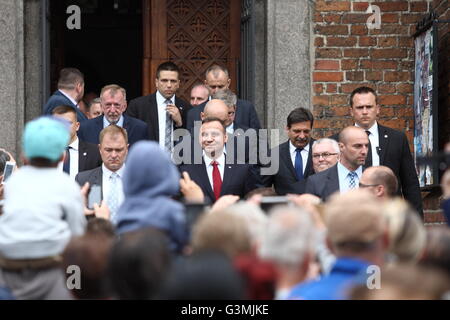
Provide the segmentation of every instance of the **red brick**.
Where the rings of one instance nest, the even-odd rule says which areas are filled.
[[[392,47],[397,46],[397,37],[379,37],[378,41],[378,45],[381,47]]]
[[[426,1],[422,1],[424,2],[411,2],[410,5],[410,10],[408,11],[415,12],[427,12],[428,10],[428,5]]]
[[[314,41],[315,48],[316,47],[323,47],[324,45],[324,38],[322,37],[316,37]]]
[[[313,96],[313,105],[316,106],[328,106],[330,104],[330,100],[329,96],[325,95],[320,95],[322,96]]]
[[[352,2],[353,10],[354,11],[366,11],[368,7],[368,2]]]
[[[366,71],[365,74],[365,79],[368,81],[382,81],[383,79],[383,75],[381,71]]]
[[[401,47],[413,47],[414,43],[414,39],[411,37],[398,37],[398,46]]]
[[[405,58],[407,57],[407,53],[406,49],[399,49],[395,48],[397,49],[371,49],[371,58],[376,59],[382,59],[401,58]]]
[[[344,70],[353,70],[357,69],[358,65],[358,60],[352,59],[344,59],[342,60],[341,61],[341,69]]]
[[[316,34],[329,35],[348,35],[348,27],[345,25],[338,25],[324,26],[316,25],[315,30]]]
[[[401,17],[401,23],[404,24],[414,24],[423,19],[425,15],[421,14],[409,14],[403,13]]]
[[[411,107],[400,107],[396,108],[396,115],[399,117],[413,117],[414,115],[414,109]]]
[[[359,46],[376,46],[377,44],[377,39],[376,37],[362,36],[360,37],[359,38]]]
[[[368,49],[344,49],[344,57],[367,57],[369,54]]]
[[[384,81],[389,82],[397,82],[406,81],[410,80],[411,77],[411,73],[409,72],[404,72],[390,71],[386,71],[384,75]]]
[[[381,14],[381,22],[382,24],[387,23],[398,23],[399,19],[399,15],[396,13],[388,13],[386,14]]]
[[[322,93],[323,91],[323,84],[313,84],[314,92],[317,93]]]
[[[367,86],[373,89],[376,89],[375,85],[370,83],[348,83],[350,84],[343,83],[345,84],[341,84],[341,92],[344,93],[350,93],[355,89],[361,86]]]
[[[364,73],[361,71],[348,71],[344,73],[346,74],[346,80],[349,81],[363,81],[364,79]]]
[[[327,120],[315,119],[314,123],[314,127],[315,129],[326,128],[330,128],[331,121],[329,120]]]
[[[321,11],[350,11],[350,1],[329,1],[317,0],[316,3],[316,10]]]
[[[399,69],[402,70],[412,70],[414,67],[414,61],[401,61],[399,64]]]
[[[396,91],[396,87],[394,85],[388,84],[382,84],[378,85],[378,91],[380,94],[383,93],[395,93]]]
[[[364,69],[396,69],[398,65],[398,61],[387,60],[389,61],[369,60],[361,60],[361,68]]]
[[[341,23],[341,21],[342,15],[334,14],[328,14],[323,16],[323,21],[330,24],[331,23]]]
[[[402,83],[403,84],[399,84],[396,86],[398,93],[412,93],[413,91],[413,86],[412,84],[408,84]]]
[[[380,7],[380,11],[383,12],[408,11],[408,2],[406,1],[389,1],[385,2],[373,2],[372,4]]]
[[[337,84],[327,84],[326,92],[329,93],[336,93],[337,91]]]
[[[349,115],[348,99],[347,98],[345,104],[347,105],[343,107],[333,107],[334,115],[337,116],[344,116],[344,117]]]
[[[406,123],[404,119],[400,119],[396,117],[394,117],[388,120],[384,120],[384,119],[380,121],[382,125],[384,125],[388,127],[402,131],[406,128]]]
[[[395,115],[394,108],[390,107],[382,107],[380,112],[383,116],[384,117],[394,117]]]
[[[406,104],[406,97],[403,95],[383,95],[379,96],[379,103],[383,105],[402,105]]]
[[[317,60],[315,63],[315,69],[318,70],[339,70],[339,61],[335,60]]]
[[[373,35],[389,35],[393,34],[400,35],[408,35],[409,33],[409,27],[396,24],[391,24],[393,25],[384,25],[379,29],[374,29],[370,30],[370,34]]]
[[[343,80],[343,72],[314,72],[313,75],[313,81],[316,82],[339,82]]]
[[[368,14],[356,13],[358,14],[352,13],[348,14],[344,14],[342,18],[342,23],[347,24],[362,23],[366,23],[367,20],[370,15]]]
[[[348,96],[346,95],[333,95],[329,97],[331,97],[331,101],[330,102],[332,106],[341,105],[347,105],[348,103]]]
[[[342,57],[342,53],[341,49],[335,49],[323,48],[319,48],[321,49],[316,49],[316,52],[315,57],[318,58],[340,58]]]
[[[327,37],[327,41],[326,42],[328,47],[351,47],[355,46],[357,41],[356,37]]]
[[[323,16],[320,14],[321,13],[316,11],[314,14],[314,16],[313,21],[317,23],[318,22],[323,22]]]
[[[367,25],[352,25],[350,30],[350,34],[353,35],[366,35],[368,34],[368,30],[366,26]]]

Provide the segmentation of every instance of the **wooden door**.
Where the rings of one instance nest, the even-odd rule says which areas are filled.
[[[177,96],[189,102],[190,90],[195,83],[204,81],[204,74],[207,68],[214,64],[219,64],[227,67],[230,73],[231,83],[231,89],[236,93],[237,71],[239,58],[240,30],[240,0],[144,0],[143,19],[144,37],[143,78],[143,95],[156,91],[155,82],[156,70],[159,64],[168,60],[173,61],[181,70],[180,78],[181,82]]]

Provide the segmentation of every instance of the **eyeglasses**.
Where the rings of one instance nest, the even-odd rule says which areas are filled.
[[[359,185],[360,188],[365,188],[378,186],[381,184],[364,184],[360,182]]]
[[[320,157],[325,158],[327,158],[331,156],[332,155],[336,155],[339,153],[335,153],[323,152],[325,153],[315,154],[312,155],[314,159],[319,159]]]

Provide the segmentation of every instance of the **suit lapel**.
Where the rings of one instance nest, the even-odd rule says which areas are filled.
[[[151,128],[152,126],[154,136],[156,141],[159,141],[159,126],[158,113],[158,109],[156,97],[156,93],[149,96],[149,105],[150,107],[148,111],[150,122]]]
[[[96,169],[92,180],[93,184],[101,185],[100,186],[102,191],[101,194],[101,198],[103,201],[103,187],[102,170],[102,166],[100,166],[97,170]]]
[[[215,200],[215,196],[210,182],[209,179],[206,168],[206,165],[203,159],[202,160],[202,165],[200,165],[198,166],[200,178],[200,181],[202,181],[204,185],[204,189],[209,197],[214,200]]]
[[[80,172],[85,170],[86,162],[86,156],[87,152],[86,147],[83,141],[79,140],[78,160],[78,171]]]
[[[233,173],[233,165],[225,163],[227,162],[225,161],[224,171],[222,184],[221,191],[221,195],[223,195],[231,181]]]
[[[379,158],[380,156],[380,164],[381,166],[384,162],[384,161],[386,154],[389,141],[389,135],[387,130],[386,127],[382,126],[378,124],[379,145],[380,151]]]
[[[307,161],[306,167],[304,171],[304,178],[306,178],[311,175],[315,173],[313,171],[312,154],[312,145],[315,140],[313,139],[312,138],[309,144],[309,149]]]
[[[337,167],[337,163],[336,165],[332,167],[332,168],[327,175],[327,177],[328,183],[326,184],[327,194],[326,192],[326,197],[335,192],[340,190],[339,185],[339,179]]]
[[[280,147],[280,157],[282,161],[283,161],[293,177],[297,180],[297,177],[294,166],[293,167],[292,161],[290,156],[289,145],[289,139],[287,142],[283,143]]]

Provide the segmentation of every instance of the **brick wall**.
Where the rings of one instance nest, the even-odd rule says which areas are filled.
[[[348,97],[352,90],[361,85],[366,85],[376,90],[381,104],[380,123],[390,127],[404,131],[410,141],[411,151],[414,129],[413,105],[414,67],[414,41],[412,37],[416,30],[415,26],[431,9],[436,9],[440,16],[444,15],[448,18],[448,0],[370,1],[381,8],[381,28],[369,30],[365,24],[370,14],[365,13],[370,2],[350,1],[330,1],[316,0],[314,16],[314,50],[315,60],[313,74],[313,111],[316,118],[315,127],[316,138],[332,135],[344,127],[352,124],[348,106]],[[447,45],[441,49],[441,60],[448,59],[439,63],[440,67],[445,64],[445,71],[441,70],[440,85],[447,87],[441,91],[440,99],[448,101],[449,52],[448,47],[448,23],[442,29],[446,28],[447,36],[441,32],[441,42]],[[431,212],[426,212],[426,222],[442,222],[443,218],[437,207],[436,195],[424,193],[425,207]],[[441,104],[442,113],[446,115],[440,118],[442,131],[448,130],[450,119],[447,105]]]

